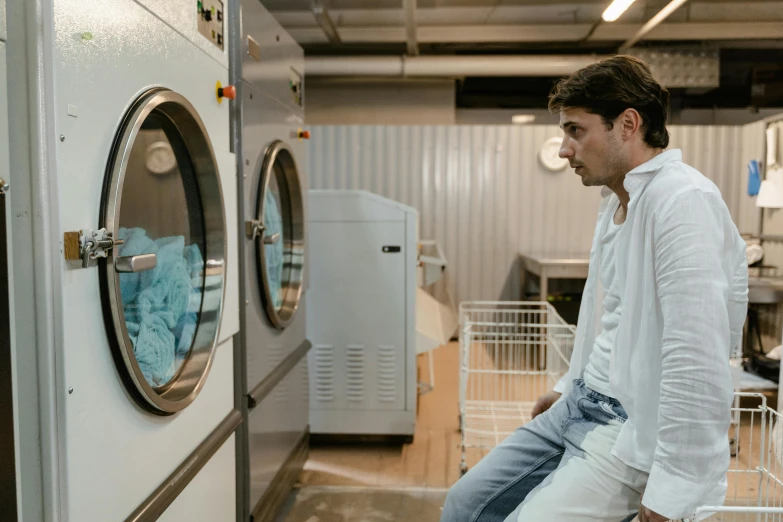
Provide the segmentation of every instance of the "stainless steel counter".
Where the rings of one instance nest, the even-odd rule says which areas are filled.
[[[783,278],[757,277],[749,277],[748,281],[749,293],[749,304],[771,304],[783,302]]]
[[[548,295],[550,279],[587,279],[589,264],[589,254],[583,255],[565,255],[538,253],[520,253],[523,264],[522,283],[526,280],[526,272],[537,275],[540,279],[540,290],[541,300],[545,301]]]

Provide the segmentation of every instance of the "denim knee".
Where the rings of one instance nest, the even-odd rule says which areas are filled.
[[[439,522],[468,522],[477,508],[477,505],[474,492],[472,491],[470,477],[471,476],[467,475],[455,483],[450,489],[445,500],[441,517]]]

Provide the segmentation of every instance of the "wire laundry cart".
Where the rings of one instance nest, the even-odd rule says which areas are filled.
[[[460,305],[460,377],[459,400],[461,439],[461,472],[467,472],[466,451],[472,449],[491,450],[517,428],[530,420],[533,406],[540,395],[550,390],[567,371],[575,338],[575,328],[564,321],[549,303],[535,302],[465,302]],[[766,396],[760,393],[736,392],[728,438],[732,441],[727,493],[724,505],[699,507],[688,521],[731,522],[783,522],[783,425],[779,424],[780,414],[768,406]]]
[[[460,469],[463,474],[468,470],[466,451],[472,448],[487,450],[496,446],[518,427],[530,420],[533,406],[540,395],[550,390],[567,371],[575,338],[575,328],[564,321],[550,304],[545,302],[465,302],[460,304],[460,377],[459,400],[461,439],[461,458]]]
[[[691,521],[707,520],[711,522],[783,522],[783,425],[778,424],[782,415],[767,405],[767,398],[764,394],[736,392],[734,405],[732,409],[732,418],[736,420],[730,427],[729,438],[741,441],[731,457],[727,476],[728,488],[724,505],[720,506],[706,506],[698,508]]]

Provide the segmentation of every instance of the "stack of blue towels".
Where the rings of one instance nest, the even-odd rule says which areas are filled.
[[[265,253],[266,268],[270,292],[275,309],[280,309],[283,302],[283,292],[282,285],[284,262],[284,248],[283,225],[280,210],[276,199],[271,191],[267,191],[265,197],[264,215],[265,235],[270,236],[280,233],[280,238],[276,243],[264,245]]]
[[[154,269],[138,273],[120,273],[120,284],[127,330],[133,345],[135,357],[148,383],[153,386],[160,386],[170,381],[189,354],[197,328],[202,299],[204,261],[198,245],[185,246],[183,236],[173,236],[152,240],[142,228],[121,228],[118,236],[126,242],[119,249],[119,256],[130,256],[154,253],[157,257],[157,265]]]

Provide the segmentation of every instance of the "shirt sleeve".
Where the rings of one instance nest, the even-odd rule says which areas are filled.
[[[642,504],[657,513],[672,519],[688,518],[725,478],[729,463],[728,432],[733,389],[729,365],[729,358],[738,318],[742,316],[741,286],[745,284],[745,304],[747,300],[747,267],[744,282],[732,260],[736,259],[736,231],[722,202],[715,201],[720,195],[689,189],[674,197],[654,218],[653,242],[656,285],[663,325],[657,443],[653,464]]]

